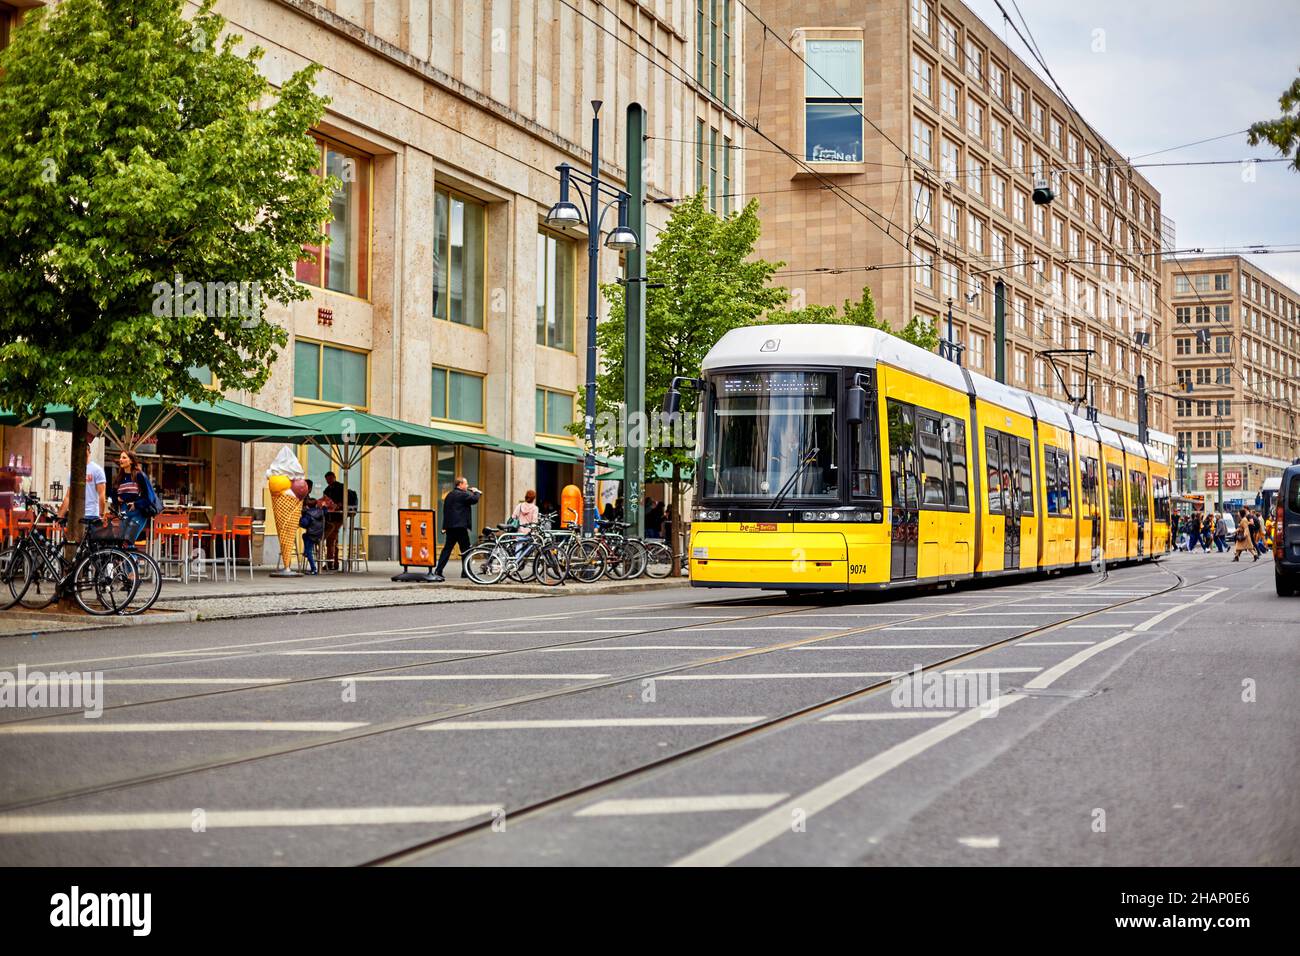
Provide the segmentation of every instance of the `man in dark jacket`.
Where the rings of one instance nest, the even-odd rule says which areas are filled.
[[[444,581],[443,571],[450,557],[454,546],[458,546],[463,565],[464,556],[471,546],[469,532],[472,525],[472,506],[478,502],[482,493],[479,489],[469,487],[466,477],[460,476],[455,479],[454,488],[444,497],[443,520],[443,530],[446,540],[435,569],[433,580]],[[468,577],[462,566],[462,577]]]

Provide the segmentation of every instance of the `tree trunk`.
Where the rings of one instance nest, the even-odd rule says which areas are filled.
[[[76,551],[76,543],[82,537],[85,512],[85,492],[87,468],[89,459],[88,436],[88,418],[82,414],[74,414],[72,426],[72,441],[70,478],[66,492],[68,496],[67,523],[64,547],[65,558],[71,563]],[[60,597],[60,608],[69,609],[76,605],[70,595]]]

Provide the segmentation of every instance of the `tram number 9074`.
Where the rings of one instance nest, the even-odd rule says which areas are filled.
[[[868,569],[867,564],[850,564],[849,570],[851,575],[867,574]]]

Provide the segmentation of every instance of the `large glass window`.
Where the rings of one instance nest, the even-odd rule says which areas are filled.
[[[484,298],[486,233],[485,228],[485,206],[443,190],[436,190],[435,195],[435,216],[433,244],[433,317],[477,328],[484,326]]]
[[[573,243],[543,231],[537,237],[537,278],[536,327],[538,344],[569,351],[573,350],[576,267],[576,255]]]
[[[696,0],[696,81],[729,106],[732,98],[733,0]]]
[[[786,370],[726,373],[712,376],[710,410],[705,424],[703,473],[705,498],[744,498],[836,498],[839,493],[835,419],[837,378],[833,373]]]
[[[540,434],[569,437],[566,427],[574,422],[574,397],[570,394],[538,388],[535,395],[535,433]]]
[[[850,492],[852,496],[879,500],[881,496],[879,435],[875,408],[869,402],[863,423],[852,427],[850,439],[852,443],[851,460]],[[873,393],[868,386],[868,396]],[[865,372],[869,376],[875,373]]]
[[[481,425],[484,421],[484,378],[478,375],[435,366],[432,370],[432,385],[431,418]]]
[[[362,409],[368,405],[367,352],[341,348],[298,338],[295,342],[294,363],[294,398],[301,400]]]
[[[862,46],[860,40],[809,40],[806,47],[805,104],[806,160],[813,162],[863,162],[862,105]]]
[[[327,141],[319,141],[321,161],[318,169],[323,177],[335,177],[340,183],[331,198],[331,218],[322,224],[322,234],[329,241],[303,246],[304,257],[297,262],[296,277],[300,282],[364,298],[369,295],[369,257],[371,208],[371,163],[370,158]]]

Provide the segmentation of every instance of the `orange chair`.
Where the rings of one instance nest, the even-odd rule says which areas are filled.
[[[163,578],[188,583],[189,579],[190,549],[193,536],[187,514],[162,513],[154,518],[154,531],[158,549],[157,559],[163,571]],[[176,565],[176,572],[174,576],[167,574],[167,568]]]
[[[230,519],[229,534],[230,553],[231,557],[230,561],[232,570],[237,580],[238,575],[239,539],[243,539],[247,542],[248,556],[248,566],[251,581],[253,577],[253,547],[252,542],[253,516],[235,516]]]
[[[221,566],[224,580],[229,580],[231,568],[230,558],[231,546],[231,537],[229,520],[226,516],[213,516],[210,527],[194,531],[200,547],[204,549],[206,556],[203,560],[204,565],[211,566],[217,563]],[[218,544],[221,550],[220,559],[217,555]]]

